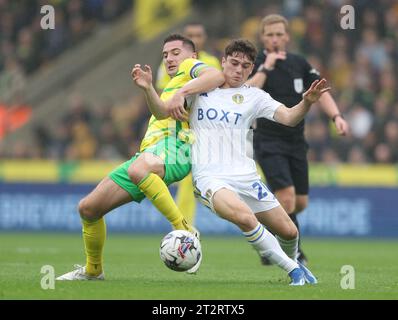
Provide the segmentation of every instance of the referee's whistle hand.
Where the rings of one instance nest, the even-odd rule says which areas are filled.
[[[275,66],[277,60],[285,60],[286,58],[286,52],[284,51],[280,51],[276,52],[272,52],[268,53],[266,58],[264,62],[264,67],[267,69],[273,69]]]

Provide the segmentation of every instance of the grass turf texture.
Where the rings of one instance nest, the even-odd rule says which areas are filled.
[[[319,284],[314,286],[290,287],[287,275],[277,267],[261,266],[255,252],[243,238],[238,236],[222,237],[202,235],[202,248],[204,255],[202,267],[197,275],[189,275],[169,270],[164,266],[159,257],[159,246],[162,235],[108,234],[104,256],[106,281],[63,282],[55,281],[55,290],[43,290],[39,284],[43,276],[40,272],[43,265],[50,265],[54,267],[56,276],[72,270],[73,264],[77,263],[84,264],[83,242],[80,234],[18,233],[2,233],[0,237],[0,299],[147,299],[152,300],[197,299],[201,300],[234,299],[245,300],[268,299],[398,299],[397,264],[398,266],[397,240],[385,241],[341,239],[337,240],[325,239],[303,239],[303,246],[310,259],[310,268],[318,278]],[[342,265],[352,265],[355,269],[355,290],[343,290],[340,285],[343,276],[340,272]]]

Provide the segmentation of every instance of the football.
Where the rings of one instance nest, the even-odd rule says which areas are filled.
[[[174,230],[166,235],[162,240],[160,246],[160,255],[161,259],[165,264],[169,268],[175,271],[180,271],[178,272],[186,271],[193,267],[199,260],[202,254],[200,242],[198,238],[190,232],[182,230]]]

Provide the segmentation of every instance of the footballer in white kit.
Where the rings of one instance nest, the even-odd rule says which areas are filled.
[[[278,201],[261,180],[257,172],[255,162],[247,154],[247,136],[250,135],[249,128],[256,118],[264,117],[270,120],[274,121],[273,117],[276,110],[282,104],[263,91],[257,88],[244,85],[238,88],[216,89],[210,92],[195,96],[190,102],[190,127],[195,137],[195,142],[192,146],[192,170],[196,196],[207,206],[214,211],[212,203],[212,197],[219,189],[224,188],[236,192],[245,203],[252,209],[253,213],[269,210],[279,205]]]
[[[325,79],[315,81],[303,95],[303,100],[295,106],[289,108],[274,100],[264,91],[244,85],[253,70],[257,50],[248,40],[231,40],[226,48],[222,63],[225,82],[221,87],[210,92],[197,95],[188,89],[181,89],[176,92],[170,102],[165,103],[153,97],[152,108],[158,116],[166,117],[170,116],[178,120],[188,120],[195,137],[192,147],[192,171],[197,196],[220,217],[233,223],[240,228],[244,236],[262,258],[264,257],[287,272],[291,280],[291,285],[300,286],[306,283],[315,284],[317,280],[308,269],[297,261],[298,230],[285,211],[269,190],[261,181],[257,173],[255,163],[247,154],[246,145],[250,126],[256,118],[263,117],[290,126],[294,126],[301,121],[313,103],[318,100],[322,93],[327,91]],[[141,72],[142,81],[148,82],[146,94],[153,96],[157,94],[152,85],[152,77],[149,70]],[[189,114],[184,105],[184,98],[188,101]],[[268,229],[274,232],[275,236]]]
[[[226,80],[223,86],[212,91],[188,98],[189,119],[190,127],[196,139],[192,146],[192,170],[195,194],[203,203],[222,218],[234,223],[239,227],[249,243],[253,246],[262,258],[266,258],[286,271],[292,280],[291,285],[316,284],[317,280],[307,268],[297,262],[298,231],[285,211],[274,196],[262,182],[258,174],[253,159],[248,156],[247,141],[251,124],[258,118],[263,117],[292,127],[303,119],[312,104],[327,90],[325,79],[313,83],[308,91],[304,93],[302,101],[292,108],[288,108],[263,91],[245,84],[253,68],[255,48],[251,43],[245,40],[234,40],[225,48],[225,55],[222,60],[223,72]],[[275,238],[264,226],[268,227],[275,232]]]

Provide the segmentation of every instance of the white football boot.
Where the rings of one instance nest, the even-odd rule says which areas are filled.
[[[104,275],[104,273],[99,274],[101,275],[95,276],[91,276],[86,274],[86,268],[87,267],[76,264],[74,266],[75,270],[72,271],[62,275],[56,278],[56,280],[65,280],[69,281],[78,280],[105,280]]]
[[[198,261],[192,268],[186,271],[186,273],[191,274],[196,274],[199,269],[200,266],[202,261],[202,253],[201,253]],[[191,226],[192,230],[191,232],[197,237],[200,242],[200,233],[195,227]]]

